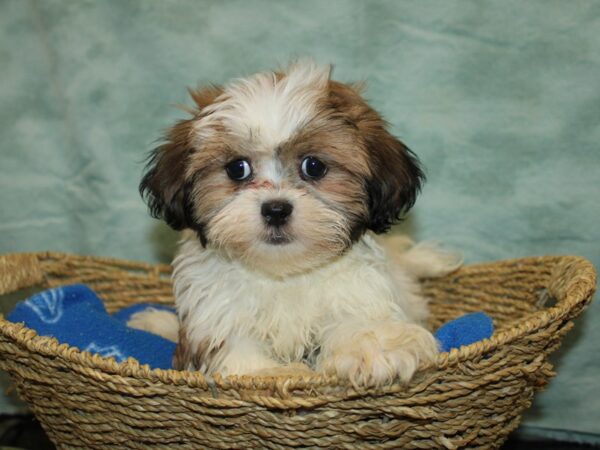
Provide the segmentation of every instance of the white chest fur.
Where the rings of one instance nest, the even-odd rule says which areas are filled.
[[[275,357],[283,362],[296,361],[319,345],[323,332],[345,320],[359,318],[370,321],[395,319],[400,321],[419,322],[424,318],[426,306],[418,294],[418,287],[410,277],[398,268],[391,267],[382,248],[367,234],[345,254],[322,268],[303,274],[277,279],[248,269],[238,262],[229,260],[212,250],[203,248],[197,240],[192,238],[183,243],[174,263],[174,284],[178,313],[187,325],[188,339],[191,345],[201,344],[216,347],[231,337],[251,337],[267,344]]]

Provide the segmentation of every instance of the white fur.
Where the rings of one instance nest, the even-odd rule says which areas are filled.
[[[214,134],[213,125],[217,123],[225,127],[228,132],[241,138],[256,141],[258,151],[272,152],[281,142],[286,141],[299,128],[306,124],[316,113],[316,105],[328,82],[331,69],[330,65],[320,66],[309,60],[299,62],[286,69],[286,77],[278,81],[274,72],[265,72],[241,79],[227,85],[224,91],[213,103],[203,110],[204,117],[197,122],[195,127],[199,138],[205,138]]]
[[[225,352],[205,371],[226,374],[249,373],[302,360],[305,355],[321,345],[320,353],[315,368],[350,378],[359,383],[382,383],[399,375],[402,380],[408,380],[420,362],[431,359],[436,352],[433,337],[422,326],[427,314],[426,301],[420,294],[416,281],[407,272],[391,266],[383,250],[370,235],[364,235],[347,253],[318,270],[279,279],[253,270],[210,249],[205,249],[192,237],[184,242],[174,262],[174,288],[179,316],[186,318],[190,346],[209,342],[209,349],[215,349],[225,342]],[[367,345],[364,336],[372,336],[371,343]]]
[[[280,188],[283,178],[283,169],[280,161],[275,158],[270,157],[266,158],[262,158],[259,162],[260,166],[260,171],[259,175],[260,179],[269,182],[276,188]]]
[[[443,276],[459,268],[462,264],[463,260],[461,254],[442,249],[438,244],[431,242],[423,242],[415,244],[411,239],[403,235],[389,235],[376,238],[387,250],[388,255],[395,265],[408,272],[417,279],[434,278]]]
[[[209,373],[216,372],[227,374],[247,374],[281,367],[281,364],[271,356],[268,348],[265,343],[255,338],[239,335],[233,335],[225,342],[223,351],[219,352],[217,357],[210,365],[205,368],[205,372]]]
[[[397,377],[404,382],[409,381],[421,361],[431,361],[437,353],[437,344],[434,337],[422,326],[390,317],[389,319],[372,321],[361,318],[347,321],[330,329],[325,334],[316,366],[322,371],[334,374],[342,374],[358,385],[377,385],[391,382]]]
[[[131,316],[127,324],[130,327],[146,331],[159,335],[174,342],[178,342],[179,326],[179,322],[176,315],[169,311],[149,307],[142,311],[136,313]]]

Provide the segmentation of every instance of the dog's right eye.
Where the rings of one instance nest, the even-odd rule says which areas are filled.
[[[239,181],[243,181],[249,179],[252,174],[250,163],[244,159],[239,159],[229,162],[225,167],[226,171],[228,175],[232,180]]]

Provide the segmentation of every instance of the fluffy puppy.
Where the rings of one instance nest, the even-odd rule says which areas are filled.
[[[186,230],[174,266],[173,280],[179,324],[179,340],[174,362],[176,368],[228,375],[276,372],[298,362],[365,386],[410,378],[420,363],[436,357],[436,340],[423,325],[427,314],[426,300],[419,294],[418,277],[446,274],[458,266],[458,260],[431,247],[402,243],[389,255],[372,236],[384,232],[412,206],[424,178],[415,154],[388,132],[385,121],[361,98],[358,87],[330,80],[330,68],[307,61],[296,63],[281,71],[261,73],[220,86],[190,91],[197,106],[191,118],[178,122],[151,156],[140,190],[155,217],[162,218],[175,230]],[[138,328],[157,328],[151,315],[137,319]]]

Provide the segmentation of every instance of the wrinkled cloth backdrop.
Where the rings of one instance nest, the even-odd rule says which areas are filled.
[[[392,124],[394,130],[423,160],[429,180],[404,229],[418,239],[435,239],[464,252],[467,263],[549,253],[586,255],[600,267],[600,3],[592,1],[410,1],[163,1],[45,1],[1,0],[0,5],[0,252],[54,250],[150,261],[169,261],[177,236],[150,218],[136,191],[145,157],[164,128],[185,114],[172,105],[189,101],[184,87],[223,80],[284,64],[293,56],[312,55],[320,62],[334,62],[337,79],[368,81],[367,96]],[[580,440],[600,440],[600,303],[589,309],[556,358],[559,373],[546,392],[539,395],[520,432],[561,435]],[[21,407],[6,397],[1,412],[12,412]]]

